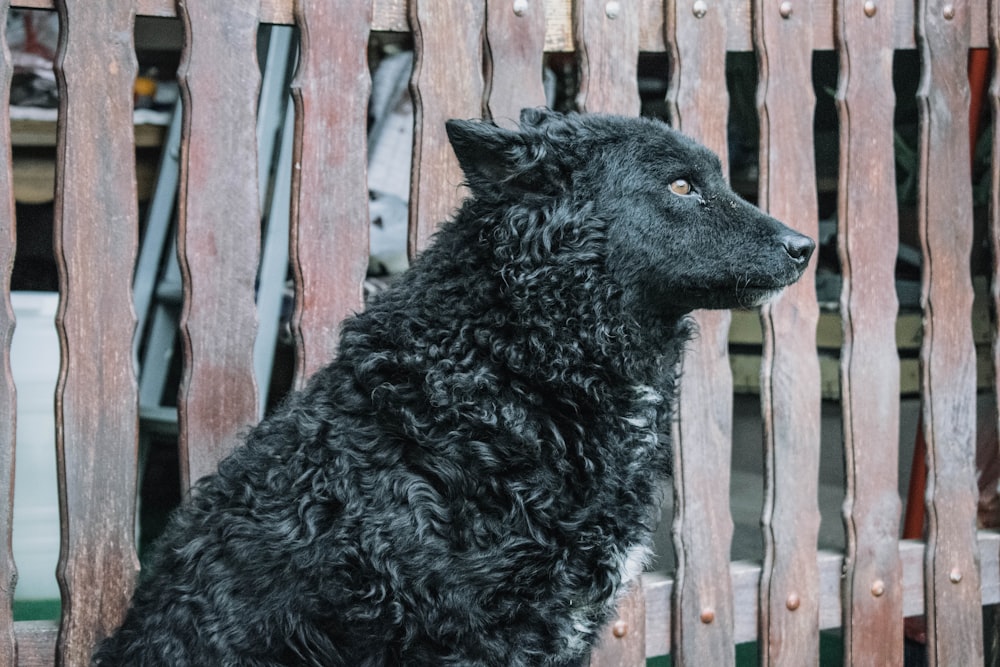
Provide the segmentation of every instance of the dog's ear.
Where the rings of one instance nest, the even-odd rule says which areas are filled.
[[[551,170],[543,164],[543,157],[547,154],[542,137],[517,131],[507,130],[487,121],[449,120],[446,124],[446,130],[451,144],[466,178],[466,182],[475,195],[497,196],[505,193],[521,195],[548,193],[553,187]]]

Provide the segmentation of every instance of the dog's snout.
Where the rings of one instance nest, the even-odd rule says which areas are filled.
[[[809,238],[800,234],[794,233],[789,233],[782,237],[782,244],[790,258],[797,264],[803,266],[807,264],[815,248],[815,243]]]

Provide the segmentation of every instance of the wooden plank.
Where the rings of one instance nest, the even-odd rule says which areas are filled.
[[[501,126],[515,127],[521,108],[546,106],[546,102],[542,78],[546,22],[545,3],[541,0],[487,0],[486,41],[487,89],[486,96],[486,114]]]
[[[59,627],[57,623],[50,621],[20,621],[15,624],[17,644],[17,667],[52,667],[56,662],[56,647],[59,631]],[[89,664],[89,660],[78,664]],[[13,662],[5,664],[13,665]]]
[[[137,68],[133,44],[134,2],[126,1],[96,5],[88,0],[59,0],[60,46],[55,63],[59,94],[59,118],[54,215],[55,250],[61,295],[56,322],[63,357],[56,392],[56,446],[62,540],[57,575],[62,593],[62,620],[57,652],[59,665],[87,664],[93,644],[119,624],[129,600],[138,566],[134,542],[137,429],[137,384],[133,369],[132,342],[135,326],[131,285],[139,238],[132,117],[133,86]]]
[[[756,641],[758,637],[757,603],[761,566],[758,562],[736,561],[730,564],[730,576],[735,602],[734,642],[741,643]],[[647,633],[646,655],[652,657],[667,654],[670,647],[671,603],[674,581],[661,573],[645,573],[643,579],[646,601],[646,625],[668,628],[667,633]],[[843,566],[843,554],[821,550],[817,555],[817,567],[820,579],[820,628],[825,630],[841,627],[841,574]],[[924,609],[923,568],[925,545],[917,540],[902,540],[897,543],[902,572],[903,612],[905,616],[920,615]],[[977,546],[983,566],[982,593],[982,605],[994,605],[1000,603],[1000,533],[983,530],[977,534]]]
[[[178,206],[178,250],[185,293],[180,325],[185,364],[178,402],[182,487],[214,471],[219,460],[235,446],[238,432],[257,420],[257,389],[253,371],[253,348],[257,326],[254,299],[260,240],[256,137],[256,110],[260,79],[256,56],[257,15],[254,7],[211,0],[182,0],[178,5],[188,39],[178,76],[184,108]]]
[[[616,619],[605,627],[602,631],[598,646],[590,658],[590,667],[644,667],[646,656],[646,622],[647,618],[645,596],[642,580],[638,580],[627,595],[619,602]]]
[[[894,135],[892,81],[892,50],[893,8],[889,2],[870,11],[856,3],[840,0],[836,33],[841,76],[836,97],[840,123],[838,235],[843,284],[841,298],[844,345],[841,351],[841,391],[847,493],[844,509],[846,539],[843,600],[845,664],[879,666],[903,663],[901,568],[896,540],[899,533],[898,455],[900,369],[895,336],[897,300],[894,284],[898,233],[893,146]]]
[[[16,396],[10,361],[10,353],[15,321],[9,294],[11,273],[13,267],[16,237],[11,138],[9,115],[9,95],[13,70],[5,30],[0,30],[0,205],[5,213],[0,216],[0,486],[5,486],[7,490],[0,505],[0,664],[14,664],[15,645],[12,610],[16,573],[12,550],[12,540]],[[0,24],[5,25],[9,7],[9,0],[0,0]]]
[[[817,494],[820,441],[820,372],[815,343],[818,309],[815,290],[815,261],[799,281],[762,310],[762,406],[765,445],[764,566],[760,583],[761,661],[762,665],[802,665],[818,663],[819,577],[815,561],[819,521]],[[810,3],[779,3],[754,0],[754,33],[759,73],[758,111],[760,118],[760,203],[771,214],[815,239],[818,233],[813,137],[814,96],[811,79],[812,24]]]
[[[983,659],[978,560],[974,542],[977,498],[974,431],[976,420],[975,351],[971,330],[973,292],[969,269],[973,226],[969,147],[967,59],[971,17],[967,3],[924,0],[918,3],[917,32],[922,65],[921,80],[917,95],[920,121],[919,226],[924,262],[922,296],[925,332],[921,352],[924,434],[928,449],[926,585],[929,659],[931,665],[981,664]]]
[[[631,116],[638,115],[640,110],[637,75],[639,44],[639,12],[636,4],[615,0],[577,0],[573,4],[574,35],[579,69],[579,91],[576,99],[577,107],[582,111],[612,113]]]
[[[469,119],[482,117],[484,84],[482,71],[483,55],[482,39],[485,21],[485,0],[411,0],[410,4],[414,46],[414,63],[411,83],[414,111],[414,143],[410,201],[410,229],[408,249],[411,258],[426,245],[436,226],[448,218],[456,208],[465,191],[458,187],[464,180],[445,133],[445,122],[452,118]]]
[[[292,329],[296,344],[295,385],[300,386],[332,357],[341,320],[363,308],[363,283],[368,266],[369,226],[367,183],[367,102],[370,90],[367,49],[371,20],[371,0],[297,0],[296,11],[301,38],[300,65],[291,87],[296,110],[290,255],[297,289]]]
[[[546,52],[567,52],[575,49],[571,17],[571,0],[544,0],[547,13]],[[661,52],[667,50],[663,40],[663,0],[637,0],[636,4],[640,13],[640,51]],[[727,51],[752,51],[750,0],[736,0],[729,7],[729,25]],[[408,32],[406,0],[374,0],[373,31]],[[819,50],[834,49],[833,26],[833,10],[836,0],[813,0],[814,47]],[[895,3],[894,49],[911,49],[915,47],[914,27],[914,2],[910,0],[887,0]],[[261,22],[285,24],[293,23],[293,0],[260,0]],[[976,2],[969,9],[973,16],[972,47],[987,47],[986,25],[987,11],[986,2]],[[139,13],[146,16],[172,17],[176,15],[176,0],[137,0]],[[54,0],[15,0],[11,6],[40,9],[52,9]]]
[[[699,334],[688,344],[683,362],[674,453],[674,539],[676,558],[676,577],[673,618],[673,661],[680,665],[725,665],[735,663],[732,587],[724,573],[728,570],[733,527],[729,506],[733,397],[733,385],[728,356],[729,311],[697,311],[694,316]],[[727,123],[729,100],[725,80],[727,4],[716,2],[695,14],[685,3],[667,3],[665,38],[672,63],[667,99],[673,126],[714,150],[723,161],[723,172],[728,174]]]

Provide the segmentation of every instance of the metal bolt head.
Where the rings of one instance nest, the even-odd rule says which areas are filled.
[[[700,618],[701,622],[705,624],[711,624],[715,618],[715,614],[714,610],[710,607],[706,607],[701,611]]]
[[[621,3],[616,0],[611,0],[606,4],[605,13],[608,18],[614,20],[620,15],[621,11]]]
[[[514,0],[513,5],[513,11],[515,15],[519,16],[523,16],[527,12],[528,8],[528,0]]]
[[[877,12],[877,6],[873,0],[867,0],[864,4],[864,12],[866,16],[870,18],[875,16]]]
[[[613,635],[617,638],[622,638],[626,636],[628,632],[628,626],[625,620],[619,619],[612,625],[612,631]]]
[[[786,0],[780,4],[779,8],[779,12],[782,18],[787,19],[792,15],[793,10],[793,6],[791,2]]]
[[[952,20],[955,16],[956,10],[953,4],[950,3],[943,6],[942,13],[943,17],[947,20]]]
[[[703,0],[697,0],[693,3],[692,10],[695,17],[699,19],[704,17],[706,15],[708,8],[707,3]]]
[[[957,568],[955,568],[950,571],[949,575],[949,579],[952,583],[957,584],[961,582],[962,578],[962,572]]]
[[[872,583],[871,591],[872,595],[876,597],[880,597],[884,594],[885,590],[885,584],[883,580],[879,579]]]
[[[786,606],[788,610],[793,611],[799,608],[801,602],[800,598],[795,592],[790,593],[786,599]]]

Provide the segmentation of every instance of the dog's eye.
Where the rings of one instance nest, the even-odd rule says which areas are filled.
[[[691,183],[685,179],[681,178],[675,180],[669,184],[670,190],[675,194],[683,196],[689,195],[693,193],[694,189]]]

